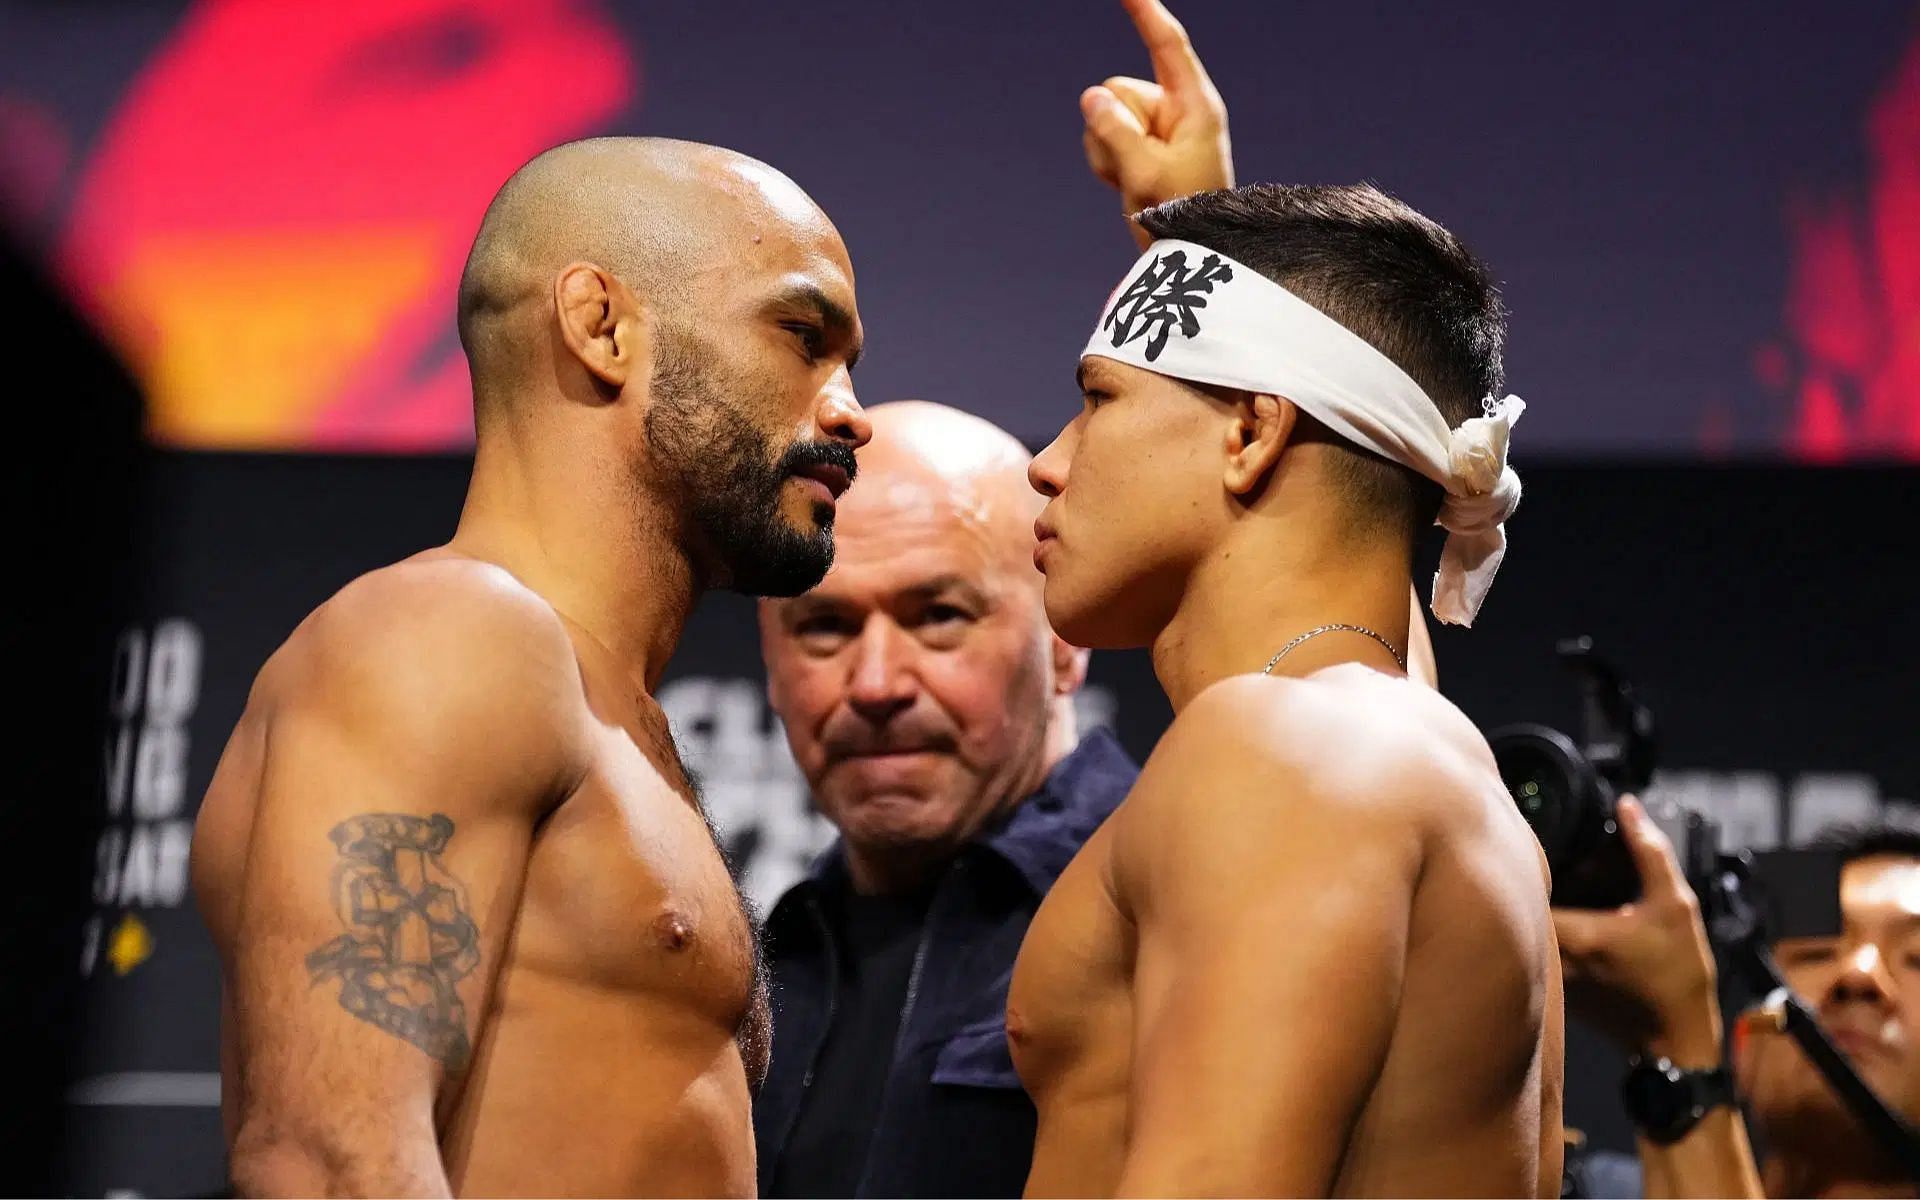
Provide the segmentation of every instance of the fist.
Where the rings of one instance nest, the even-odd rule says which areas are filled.
[[[1085,125],[1083,141],[1089,165],[1097,177],[1119,191],[1125,211],[1130,215],[1159,203],[1199,191],[1233,186],[1233,171],[1225,105],[1193,49],[1185,30],[1159,0],[1123,0],[1149,53],[1154,81],[1116,75],[1082,93],[1080,102]],[[1136,226],[1136,235],[1143,244],[1148,240]]]

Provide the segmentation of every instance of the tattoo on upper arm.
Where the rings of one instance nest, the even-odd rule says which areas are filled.
[[[306,964],[313,984],[337,976],[341,981],[340,1004],[349,1014],[408,1041],[454,1070],[464,1066],[470,1053],[465,1011],[455,987],[480,961],[477,926],[467,913],[463,887],[438,858],[455,831],[449,816],[366,813],[341,821],[328,835],[341,856],[332,876],[334,905],[347,931],[307,955]]]

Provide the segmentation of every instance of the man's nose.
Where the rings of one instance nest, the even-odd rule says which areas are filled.
[[[1065,445],[1072,427],[1065,429],[1030,462],[1027,474],[1030,486],[1038,493],[1050,499],[1059,495],[1066,485],[1070,453]]]
[[[870,421],[856,397],[850,378],[843,367],[829,384],[819,408],[818,425],[827,436],[850,444],[856,449],[865,445],[872,439],[872,429]]]
[[[1852,1002],[1879,1005],[1888,1003],[1894,989],[1887,958],[1876,943],[1864,942],[1845,950],[1840,961],[1840,971],[1828,989],[1827,1002],[1839,1004]]]
[[[856,644],[848,688],[848,702],[857,714],[874,723],[883,723],[913,704],[918,690],[909,662],[911,651],[898,631],[889,621],[875,618],[867,621]]]

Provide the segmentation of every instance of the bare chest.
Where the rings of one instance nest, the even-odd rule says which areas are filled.
[[[600,737],[593,765],[579,787],[537,830],[530,855],[515,946],[515,965],[530,966],[602,989],[648,994],[735,1026],[744,1019],[756,993],[757,961],[754,931],[707,822],[663,734],[658,741],[609,727]]]
[[[1068,867],[1037,912],[1018,958],[1010,992],[1008,1029],[1015,1064],[1028,1089],[1042,1105],[1062,1090],[1076,1095],[1124,1083],[1130,1054],[1131,990],[1134,944],[1131,925],[1116,907],[1107,882],[1107,860],[1112,842],[1108,826],[1101,829]]]

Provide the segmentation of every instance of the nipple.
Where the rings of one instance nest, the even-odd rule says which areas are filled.
[[[679,912],[669,910],[656,917],[652,923],[652,930],[657,940],[664,949],[677,952],[685,949],[692,943],[694,936],[691,922]]]

